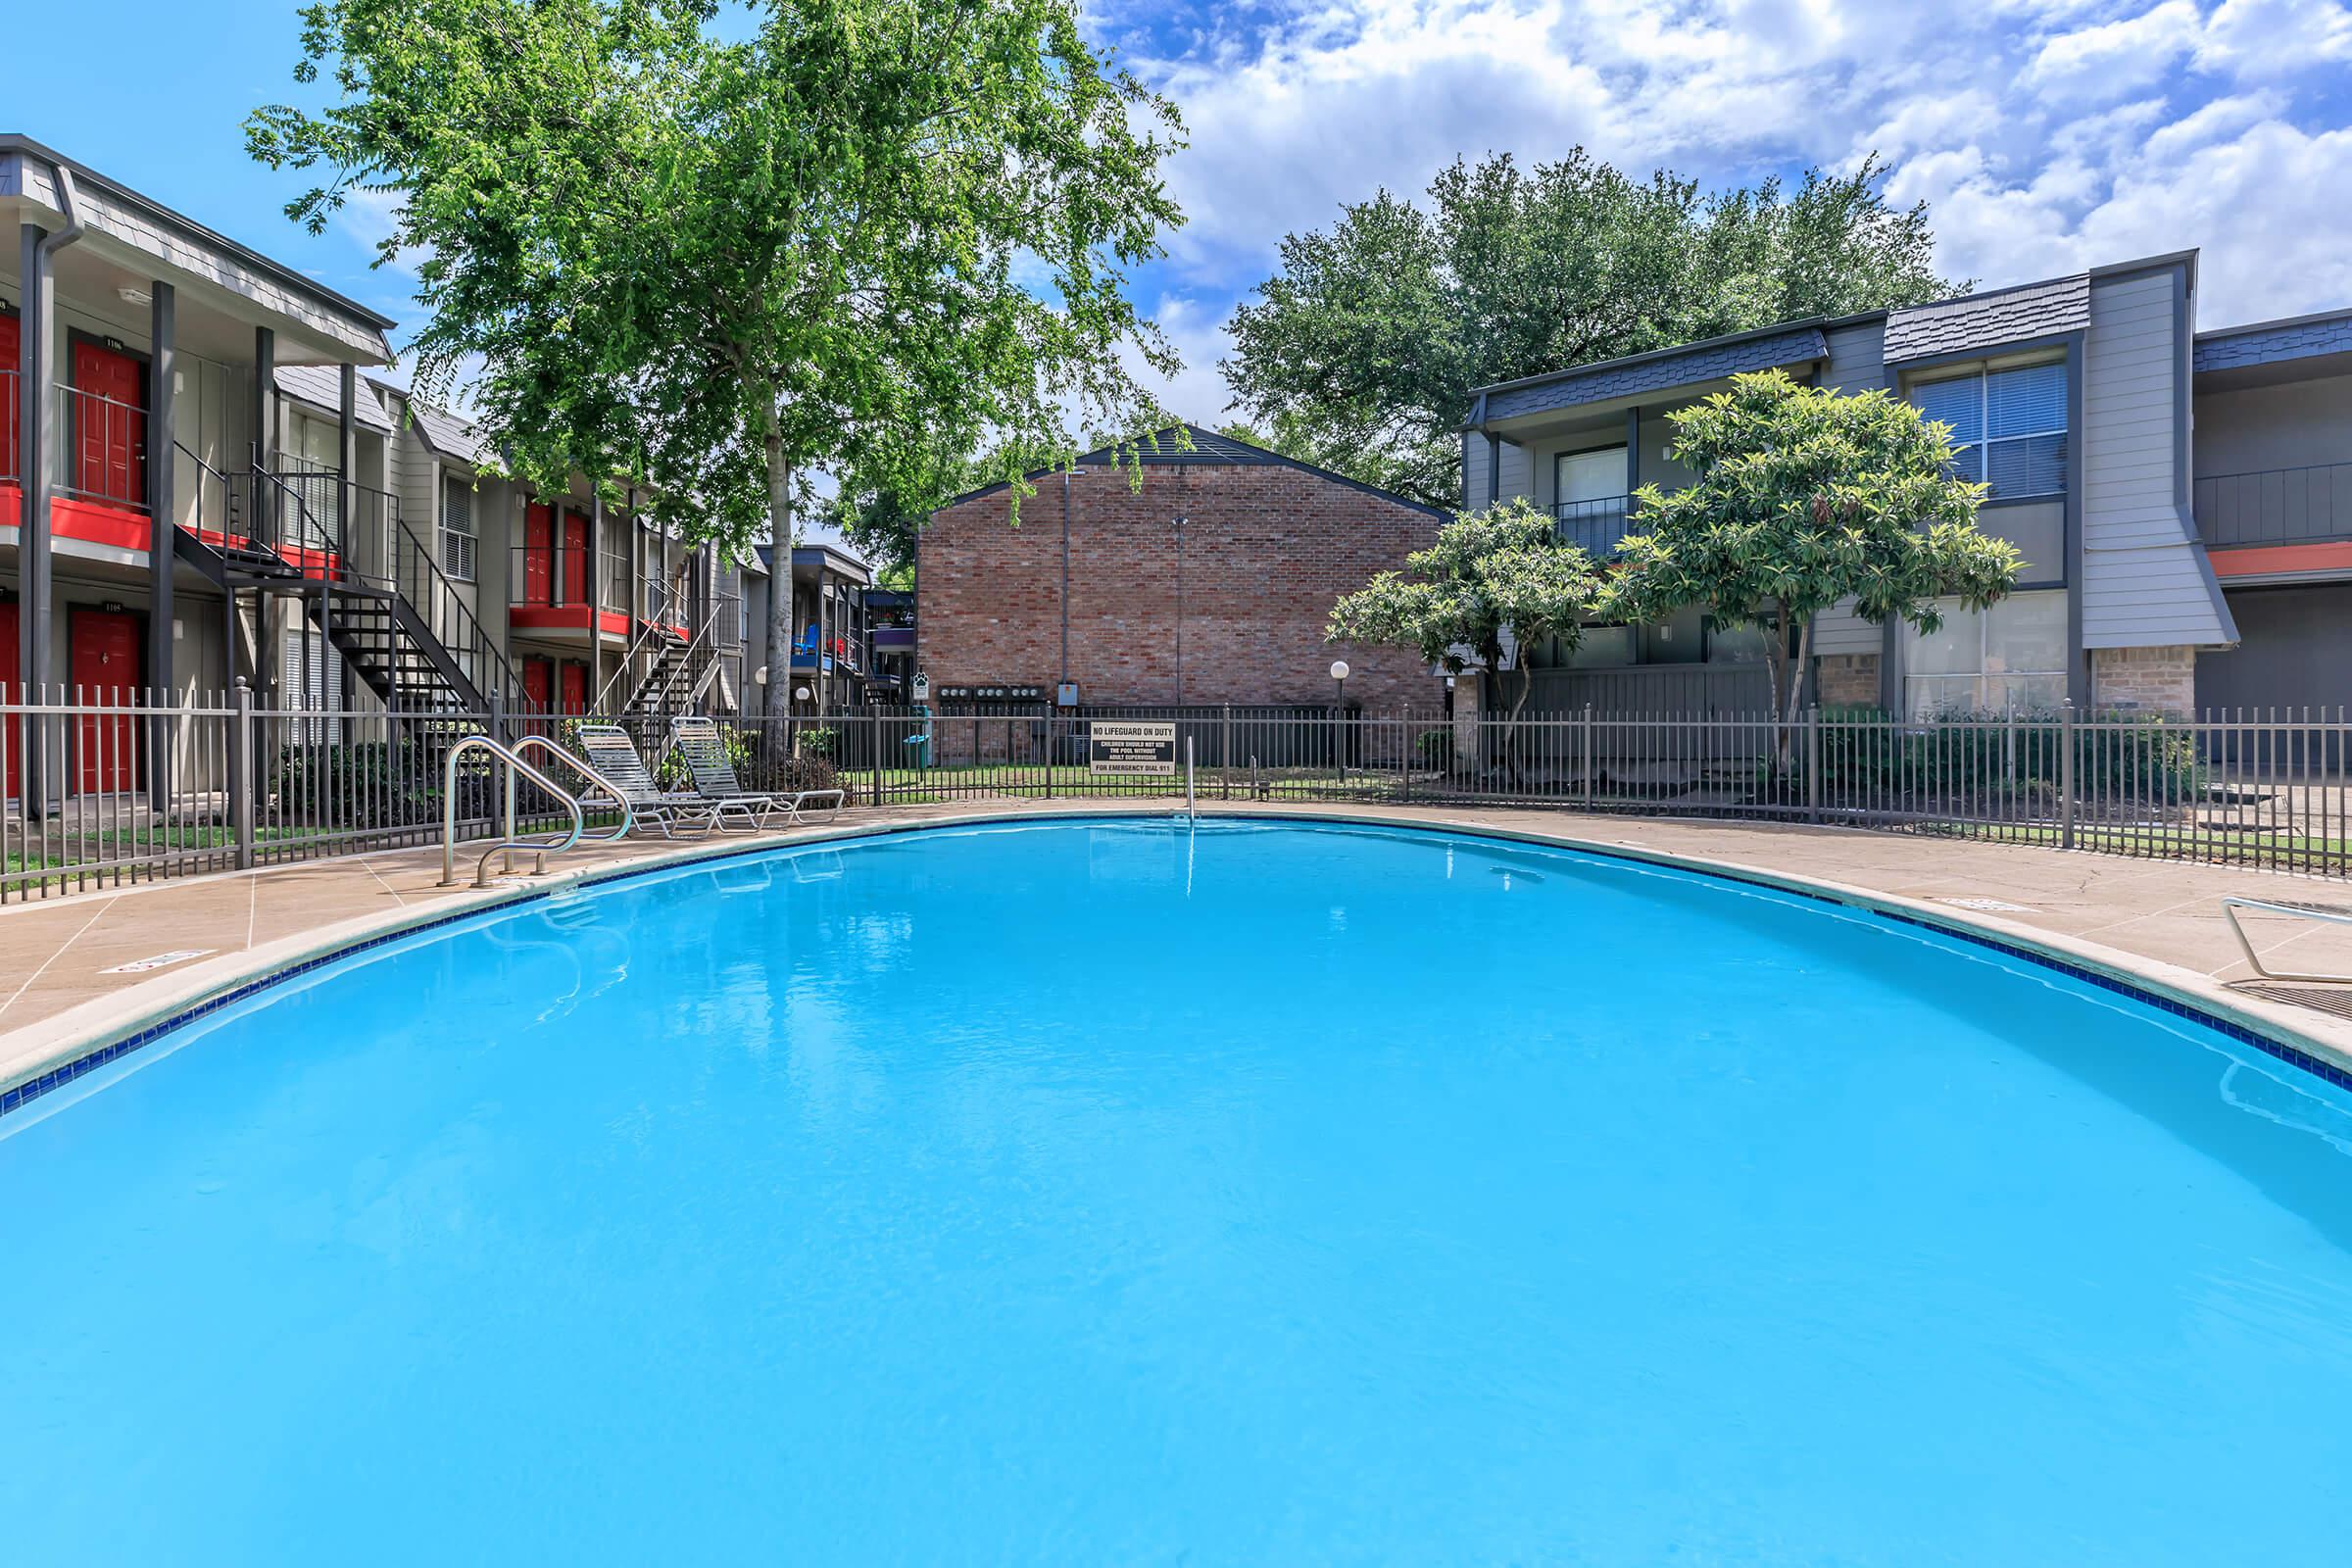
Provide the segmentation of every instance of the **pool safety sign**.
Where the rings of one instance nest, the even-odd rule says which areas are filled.
[[[1171,775],[1175,772],[1176,727],[1173,721],[1152,722],[1094,720],[1089,727],[1089,763],[1091,773],[1113,775]]]

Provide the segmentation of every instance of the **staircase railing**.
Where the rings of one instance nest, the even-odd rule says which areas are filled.
[[[691,556],[681,562],[666,583],[656,581],[656,593],[651,604],[646,606],[643,623],[632,637],[612,674],[608,677],[590,705],[590,711],[607,712],[606,701],[622,681],[635,679],[631,673],[641,656],[656,655],[679,621],[673,618],[687,604],[687,583],[692,564]],[[632,697],[638,688],[630,686]],[[648,668],[647,679],[655,670]]]
[[[523,704],[523,688],[514,668],[440,566],[434,553],[423,544],[396,512],[391,520],[390,587],[419,614],[428,629],[451,653],[462,656],[461,665],[469,661],[468,678],[485,697],[496,697],[514,711]]]

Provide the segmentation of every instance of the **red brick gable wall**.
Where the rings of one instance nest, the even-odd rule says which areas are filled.
[[[1348,699],[1373,710],[1437,710],[1441,684],[1412,653],[1325,644],[1322,632],[1335,600],[1433,541],[1440,521],[1426,513],[1283,465],[1146,466],[1139,491],[1126,471],[1083,467],[1069,483],[1069,670],[1086,704],[1171,704],[1180,700],[1177,656],[1178,554],[1173,518],[1186,515],[1182,552],[1183,652],[1181,701],[1211,704],[1328,703],[1334,694],[1328,668],[1336,657],[1349,662]],[[938,512],[920,540],[917,621],[920,664],[935,686],[1006,683],[1052,686],[1060,672],[1062,479],[1050,474],[1023,503],[1019,526],[1009,525],[1010,496],[1000,491]]]

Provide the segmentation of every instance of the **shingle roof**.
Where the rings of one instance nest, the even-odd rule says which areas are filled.
[[[1828,345],[1818,323],[1803,321],[1575,368],[1532,379],[1486,389],[1482,395],[1486,419],[1499,419],[1563,409],[1827,358]]]
[[[2246,325],[2198,335],[2194,349],[2194,368],[2200,373],[2352,351],[2352,309],[2320,315]]]
[[[273,382],[279,394],[332,413],[340,411],[340,368],[328,366],[276,366],[273,370]],[[387,434],[395,428],[371,381],[361,377],[355,393],[355,422],[361,426]]]
[[[1999,346],[2086,329],[2089,323],[2089,275],[2085,273],[1889,312],[1886,333],[1885,360],[1889,364]]]
[[[1186,422],[1161,429],[1148,439],[1128,446],[1105,446],[1080,456],[1074,462],[1080,466],[1102,466],[1133,462],[1148,466],[1288,466],[1436,517],[1446,515],[1442,511],[1317,466]],[[1002,481],[970,491],[942,503],[942,510],[1007,488]],[[1033,485],[1054,470],[1048,468],[1035,470],[1025,476]],[[1190,449],[1176,439],[1179,428],[1190,435]]]
[[[420,435],[432,449],[442,455],[477,467],[496,466],[499,455],[481,436],[470,421],[412,399],[408,407]]]

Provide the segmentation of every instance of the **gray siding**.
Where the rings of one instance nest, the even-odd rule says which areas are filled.
[[[2234,629],[2185,514],[2186,476],[2179,469],[2186,353],[2180,330],[2184,270],[2168,270],[2094,281],[2090,291],[2090,324],[2084,347],[2082,398],[2082,641],[2084,648],[2225,644],[2235,640]]]
[[[1821,384],[1838,391],[1851,393],[1887,387],[1884,347],[1886,323],[1882,318],[1837,328],[1826,333],[1829,357],[1821,377]]]
[[[2352,704],[2352,583],[2320,586],[2268,588],[2233,592],[2229,598],[2244,641],[2235,650],[2198,655],[2195,675],[2197,705],[2202,709],[2338,709]]]
[[[1497,499],[1522,497],[1533,500],[1535,496],[1533,466],[1528,447],[1504,439],[1499,449]]]
[[[2196,399],[2196,470],[2192,504],[2200,534],[2211,548],[2278,544],[2352,537],[2352,376],[2341,375],[2200,395]]]

